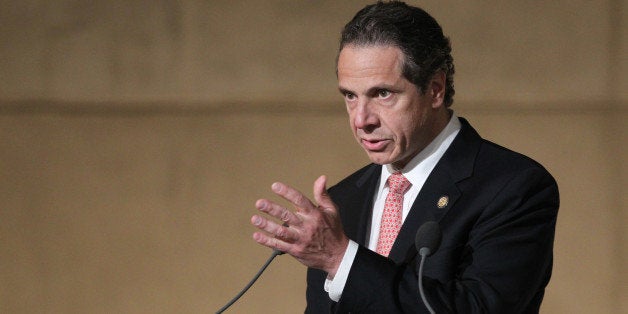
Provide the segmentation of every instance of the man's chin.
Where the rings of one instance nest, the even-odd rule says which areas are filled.
[[[385,154],[384,152],[371,152],[367,151],[367,154],[372,163],[378,164],[379,165],[383,165],[392,163],[394,161],[390,158],[389,154]]]

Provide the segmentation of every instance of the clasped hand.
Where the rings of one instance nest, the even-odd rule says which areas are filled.
[[[260,244],[287,253],[306,266],[323,270],[331,277],[335,275],[348,244],[348,239],[344,233],[337,208],[326,191],[326,176],[321,176],[314,182],[313,193],[317,205],[310,200],[300,192],[289,186],[278,182],[271,185],[272,191],[289,202],[296,208],[294,212],[285,207],[266,199],[259,199],[255,204],[256,208],[260,211],[283,222],[283,224],[266,218],[266,215],[254,215],[251,219],[252,225],[265,232],[257,232],[253,233],[253,239]]]

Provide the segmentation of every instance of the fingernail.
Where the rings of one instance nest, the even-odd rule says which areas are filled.
[[[259,225],[261,222],[261,218],[257,216],[254,216],[253,220],[253,224],[255,225]]]
[[[276,183],[273,183],[271,187],[273,191],[278,192],[280,192],[281,188],[281,185],[279,183],[275,182]]]

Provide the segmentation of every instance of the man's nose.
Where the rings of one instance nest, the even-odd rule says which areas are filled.
[[[367,131],[371,130],[377,126],[379,120],[376,112],[373,110],[372,105],[368,100],[364,101],[361,101],[357,106],[355,110],[354,120],[354,124],[356,128],[363,129]]]

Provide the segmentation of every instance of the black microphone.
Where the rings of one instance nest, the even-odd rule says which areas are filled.
[[[440,245],[442,234],[438,223],[434,221],[429,221],[421,225],[416,234],[415,240],[415,244],[419,254],[421,257],[420,265],[418,275],[418,283],[420,295],[423,302],[426,307],[431,314],[435,314],[424,293],[422,280],[423,268],[426,258],[436,252]]]

